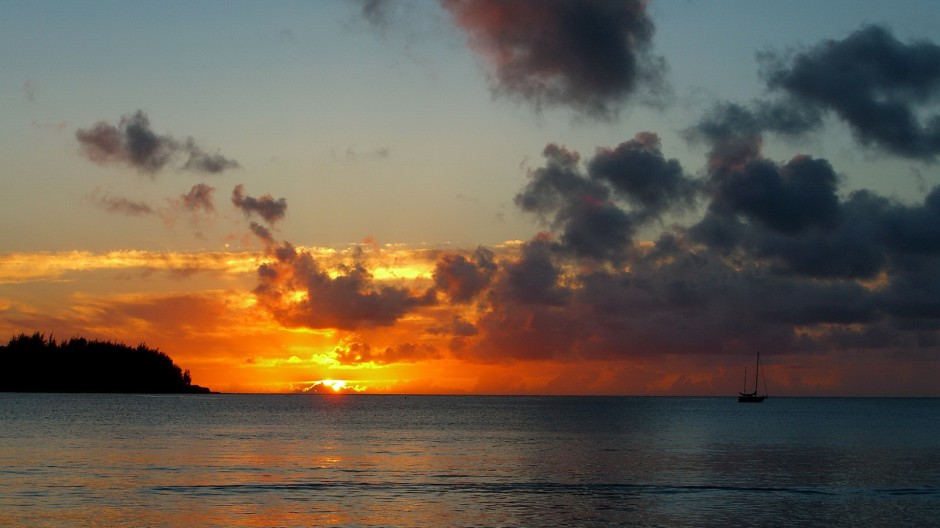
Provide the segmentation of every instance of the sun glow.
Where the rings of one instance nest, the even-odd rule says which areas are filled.
[[[369,388],[367,387],[356,384],[351,386],[347,384],[346,380],[332,379],[323,379],[315,382],[309,386],[301,390],[304,392],[313,392],[317,393],[330,392],[336,393],[353,392],[364,392]]]
[[[346,382],[342,380],[320,380],[322,384],[329,387],[334,391],[339,392],[345,388],[346,388]]]

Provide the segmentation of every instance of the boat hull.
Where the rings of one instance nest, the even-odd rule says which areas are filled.
[[[738,397],[738,402],[743,403],[758,403],[763,402],[766,397],[765,395],[748,394],[740,393]]]

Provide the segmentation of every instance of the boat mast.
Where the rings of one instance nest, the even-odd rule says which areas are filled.
[[[754,394],[756,395],[758,391],[758,380],[760,372],[760,354],[759,349],[757,353],[757,358],[755,378],[755,387]]]
[[[765,398],[768,394],[767,388],[766,385],[766,375],[763,375],[763,379],[764,393]]]

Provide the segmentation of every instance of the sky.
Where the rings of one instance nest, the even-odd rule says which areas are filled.
[[[0,183],[0,336],[38,332],[61,339],[78,336],[158,347],[191,373],[193,382],[224,392],[332,392],[484,394],[734,395],[759,352],[771,396],[940,396],[940,42],[940,4],[934,1],[585,1],[399,0],[88,2],[0,0]]]

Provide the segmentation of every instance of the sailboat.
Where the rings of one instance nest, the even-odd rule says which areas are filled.
[[[757,361],[754,388],[753,392],[747,392],[747,367],[745,370],[744,391],[739,392],[738,401],[742,403],[758,403],[763,402],[766,397],[767,399],[766,378],[763,378],[764,384],[764,395],[758,395],[758,382],[761,377],[760,360],[760,354],[758,350],[757,357]]]

